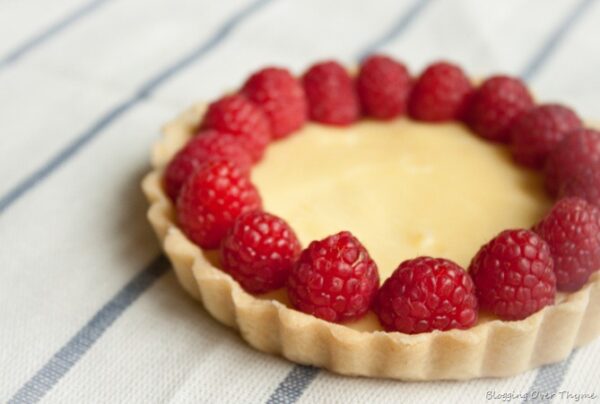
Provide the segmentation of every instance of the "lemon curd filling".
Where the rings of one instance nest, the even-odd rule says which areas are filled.
[[[289,138],[271,144],[263,160],[252,172],[252,178],[262,196],[265,210],[280,216],[290,223],[304,246],[343,230],[349,230],[364,244],[377,264],[382,282],[404,260],[424,255],[447,258],[467,268],[471,259],[481,246],[503,230],[511,228],[528,228],[542,217],[552,205],[544,191],[541,174],[516,166],[505,146],[490,143],[477,137],[460,124],[423,124],[403,118],[388,122],[361,121],[349,127],[337,128],[310,123]],[[379,329],[371,312],[366,318],[350,325],[360,329]],[[278,291],[265,296],[286,302],[285,292]]]

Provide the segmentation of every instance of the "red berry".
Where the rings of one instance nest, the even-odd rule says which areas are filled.
[[[202,128],[210,128],[229,133],[239,138],[247,149],[255,162],[261,159],[265,149],[269,142],[271,137],[268,119],[262,110],[251,102],[244,96],[236,94],[224,97],[210,104],[204,117]]]
[[[533,107],[534,103],[531,95],[521,80],[505,76],[495,76],[486,80],[474,93],[470,100],[466,119],[472,130],[484,138],[494,141],[503,142],[509,142],[509,129],[514,120]]]
[[[220,159],[228,160],[236,164],[243,173],[248,173],[251,167],[252,161],[250,156],[246,149],[242,146],[237,138],[231,135],[213,130],[208,130],[199,133],[193,138],[174,156],[165,169],[164,178],[165,190],[172,201],[176,201],[178,194],[186,179],[197,170],[199,166],[211,160]]]
[[[585,284],[592,273],[600,268],[600,208],[590,204],[579,198],[566,198],[559,201],[542,221],[533,228],[549,244],[551,253],[554,259],[558,290],[565,291],[576,291]]]
[[[303,85],[309,105],[309,115],[312,120],[326,124],[337,125],[347,125],[353,123],[359,118],[360,112],[360,107],[359,102],[352,79],[346,70],[338,62],[329,61],[317,64],[313,66],[307,71],[303,77]]]
[[[251,293],[264,293],[284,286],[289,272],[300,252],[301,246],[293,230],[284,220],[274,215],[260,211],[250,211],[239,216],[222,242],[220,253],[221,262],[223,269],[239,282],[244,289]]]
[[[579,197],[596,206],[600,207],[600,163],[595,164],[587,167],[582,167],[565,182],[561,189],[560,193],[561,197]]]
[[[438,330],[461,329],[471,328],[477,321],[477,301],[475,295],[473,281],[467,272],[453,261],[428,257],[419,257],[411,260],[404,261],[384,283],[378,292],[374,304],[374,310],[383,326],[388,331],[398,331],[409,334],[414,334]]]
[[[411,94],[409,101],[409,112],[412,118],[423,121],[436,122],[460,119],[464,116],[468,100],[473,91],[473,86],[460,67],[446,62],[438,62],[428,67],[417,80]]]
[[[287,70],[282,68],[270,67],[261,70],[251,76],[243,86],[242,91],[247,97],[264,111],[269,120],[273,138],[277,139],[285,137],[302,126],[307,119],[307,102],[301,83]]]
[[[366,114],[379,119],[389,119],[405,114],[406,110],[406,105],[411,86],[411,78],[409,73],[404,65],[388,57],[379,55],[375,55],[368,58],[363,62],[358,75],[356,84],[363,110]]]
[[[589,129],[580,129],[571,133],[562,141],[557,146],[548,156],[545,169],[545,181],[547,189],[554,195],[556,195],[568,179],[572,177],[581,167],[585,167],[600,163],[600,132]]]
[[[177,215],[180,226],[189,239],[203,248],[217,248],[221,241],[237,217],[243,213],[261,208],[261,199],[256,189],[247,176],[243,174],[233,163],[225,160],[213,160],[203,165],[185,182],[177,201]]]
[[[342,322],[362,317],[369,309],[379,284],[379,277],[376,265],[365,248],[350,232],[344,231],[319,241],[314,241],[303,251],[289,274],[288,283],[288,295],[293,306],[301,311],[332,322]]]
[[[556,279],[553,269],[553,261],[548,244],[534,232],[529,230],[505,230],[481,248],[471,262],[469,270],[475,284],[478,298],[481,307],[490,311],[503,320],[521,320],[549,305],[553,304],[556,292]]]
[[[543,167],[548,154],[572,131],[580,128],[582,124],[575,112],[564,106],[556,104],[548,104],[536,107],[521,115],[513,124],[510,129],[511,149],[514,159],[521,164],[534,168],[539,168]]]

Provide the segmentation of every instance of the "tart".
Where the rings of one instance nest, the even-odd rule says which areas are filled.
[[[555,186],[554,193],[570,189],[555,181],[544,187],[544,176],[538,169],[552,159],[568,166],[568,157],[558,150],[572,132],[591,132],[563,107],[535,107],[521,90],[493,77],[475,89],[456,66],[446,63],[433,64],[415,81],[401,64],[377,55],[366,60],[355,78],[334,62],[316,64],[295,84],[281,69],[267,68],[249,78],[239,94],[227,96],[209,105],[197,104],[165,126],[163,135],[152,150],[152,169],[141,185],[150,205],[147,215],[184,289],[202,304],[215,319],[237,330],[247,343],[258,350],[283,356],[293,362],[321,367],[343,374],[411,380],[464,379],[507,376],[566,358],[572,350],[600,336],[600,274],[594,269],[572,268],[570,252],[559,239],[581,220],[588,230],[597,224],[595,202],[578,198],[583,192],[554,204],[546,189]],[[323,282],[320,259],[335,260],[326,271],[341,270],[345,255],[321,254],[342,244],[355,254],[350,260],[360,288],[341,305],[305,294],[304,280]],[[201,212],[184,210],[198,204],[199,187],[210,187],[224,171],[219,164],[236,173],[222,193],[234,188],[246,198],[221,206],[230,222],[216,230],[196,221]],[[243,254],[244,243],[257,247],[247,236],[255,223],[277,230],[277,255]],[[192,140],[215,138],[225,146],[199,146],[214,155],[200,154],[205,161],[174,170],[172,166]],[[596,265],[599,239],[594,234],[581,242],[590,252],[581,266]],[[484,92],[509,93],[522,104],[500,105]],[[502,246],[521,243],[521,256],[504,258]],[[456,305],[444,312],[435,300],[445,293],[456,296],[448,302]],[[515,305],[505,296],[513,281],[518,285]],[[586,153],[575,160],[584,161],[588,172],[595,164]],[[444,292],[442,286],[428,289],[422,285],[447,283],[459,279]],[[531,273],[519,273],[523,259],[529,259]],[[186,180],[169,182],[173,175],[188,170]],[[577,190],[587,190],[584,176]],[[284,88],[274,92],[265,82]],[[556,222],[568,229],[558,234]],[[543,135],[522,141],[533,132]],[[430,289],[421,306],[417,300]],[[305,96],[308,104],[295,102]],[[414,283],[422,275],[425,283]]]

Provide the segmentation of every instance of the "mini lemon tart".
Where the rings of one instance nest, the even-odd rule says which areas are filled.
[[[358,235],[378,263],[382,280],[389,276],[400,257],[423,255],[446,256],[466,266],[480,245],[502,229],[509,227],[529,227],[541,218],[551,205],[537,173],[519,168],[512,163],[506,148],[477,139],[461,124],[425,124],[402,118],[387,122],[363,121],[345,129],[310,123],[293,136],[272,145],[251,175],[263,197],[265,208],[287,219],[304,244],[338,230],[342,225]],[[178,227],[175,208],[163,189],[162,176],[166,165],[194,134],[205,111],[205,105],[199,103],[165,126],[163,138],[156,143],[152,152],[153,170],[144,178],[143,189],[150,203],[148,217],[184,289],[202,304],[215,319],[237,330],[249,345],[264,352],[281,355],[294,362],[322,367],[341,374],[413,380],[460,379],[507,376],[566,358],[573,349],[589,342],[600,334],[600,274],[595,273],[581,290],[571,294],[558,293],[556,303],[520,321],[504,321],[482,313],[476,326],[466,330],[435,331],[413,335],[384,331],[372,311],[360,320],[343,324],[332,323],[292,309],[282,289],[256,296],[245,292],[236,281],[220,269],[216,251],[203,249],[192,243]]]
[[[314,64],[299,79],[283,68],[267,67],[250,76],[240,89],[207,105],[197,104],[165,126],[164,133],[152,150],[152,170],[141,184],[150,204],[148,217],[182,285],[217,320],[237,330],[251,347],[303,364],[326,368],[341,374],[413,380],[464,379],[507,376],[566,358],[574,349],[600,335],[600,132],[587,128],[573,110],[560,104],[537,104],[521,80],[502,75],[490,77],[476,87],[459,66],[444,62],[433,63],[415,80],[401,62],[377,54],[364,60],[355,76],[334,60]]]

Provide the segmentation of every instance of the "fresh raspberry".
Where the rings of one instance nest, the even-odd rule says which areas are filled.
[[[553,304],[556,292],[556,279],[553,269],[553,261],[548,244],[534,232],[529,230],[521,229],[517,230],[505,230],[480,249],[470,264],[469,271],[475,284],[478,299],[481,307],[490,311],[503,320],[521,320],[549,305]]]
[[[230,95],[222,98],[210,104],[206,113],[201,127],[205,129],[210,128],[229,133],[241,139],[255,162],[261,159],[265,149],[271,138],[269,123],[265,113],[258,107],[251,102],[243,95]]]
[[[595,164],[587,167],[582,167],[572,176],[565,182],[561,189],[560,195],[563,197],[579,197],[596,206],[600,207],[600,163]]]
[[[548,156],[545,169],[545,181],[546,187],[552,195],[556,195],[568,179],[572,177],[582,167],[594,165],[600,163],[600,132],[595,130],[587,129],[581,129],[570,133]]]
[[[307,101],[301,84],[287,69],[271,67],[259,71],[251,76],[243,86],[242,91],[250,100],[263,109],[269,120],[273,138],[277,139],[285,137],[302,126],[307,119]]]
[[[406,105],[411,86],[411,77],[406,67],[402,64],[388,57],[380,55],[375,55],[368,58],[363,62],[358,75],[356,84],[363,110],[366,114],[379,119],[389,119],[405,114],[406,110]]]
[[[518,163],[534,168],[539,168],[543,167],[548,154],[572,131],[580,128],[582,124],[575,112],[564,106],[556,104],[548,104],[536,107],[525,113],[515,120],[510,129],[511,150],[514,158]]]
[[[531,95],[521,80],[505,76],[495,76],[486,80],[474,93],[470,100],[466,118],[468,124],[474,132],[489,140],[503,142],[509,142],[509,129],[514,120],[533,107],[534,103]]]
[[[214,160],[206,163],[202,166],[185,182],[177,200],[177,215],[180,226],[189,239],[203,248],[214,248],[218,247],[222,239],[238,216],[249,211],[260,209],[262,205],[258,192],[247,176],[243,174],[234,163],[224,160]]]
[[[172,201],[176,201],[178,194],[186,179],[197,170],[200,165],[210,160],[221,159],[228,160],[236,164],[243,173],[248,173],[252,164],[252,160],[247,150],[242,146],[237,138],[231,135],[213,130],[207,130],[199,133],[186,144],[172,159],[167,166],[164,175],[164,183],[166,192]]]
[[[417,80],[410,96],[409,103],[409,113],[413,119],[424,121],[436,122],[460,119],[464,116],[468,101],[473,92],[473,86],[460,67],[446,62],[439,62],[429,66]]]
[[[363,245],[350,233],[350,232],[344,231],[319,241],[313,241],[306,249],[302,251],[298,260],[291,270],[288,280],[288,294],[292,305],[301,311],[332,322],[342,322],[359,318],[365,314],[369,309],[379,284],[379,277],[376,265]]]
[[[477,309],[477,302],[472,279],[466,271],[452,261],[428,257],[419,257],[411,260],[404,261],[384,283],[376,295],[374,309],[381,323],[387,331],[398,331],[409,334],[415,334],[437,330],[462,329],[469,328],[475,324],[478,318]]]
[[[354,87],[353,80],[345,69],[339,63],[332,61],[317,64],[313,66],[307,71],[303,77],[303,85],[307,98],[309,106],[309,115],[312,120],[326,124],[337,125],[341,126],[351,124],[359,118],[360,112],[360,104]]]
[[[557,284],[558,289],[562,291],[576,291],[585,284],[592,273],[600,268],[600,208],[590,204],[579,198],[564,198],[556,203],[552,209],[542,221],[533,228],[549,244],[551,253],[554,259]]]
[[[223,269],[239,282],[244,289],[251,293],[264,293],[284,286],[289,272],[301,250],[301,246],[296,235],[289,225],[282,219],[274,215],[260,211],[250,211],[239,216],[222,242],[220,253],[221,262]]]

